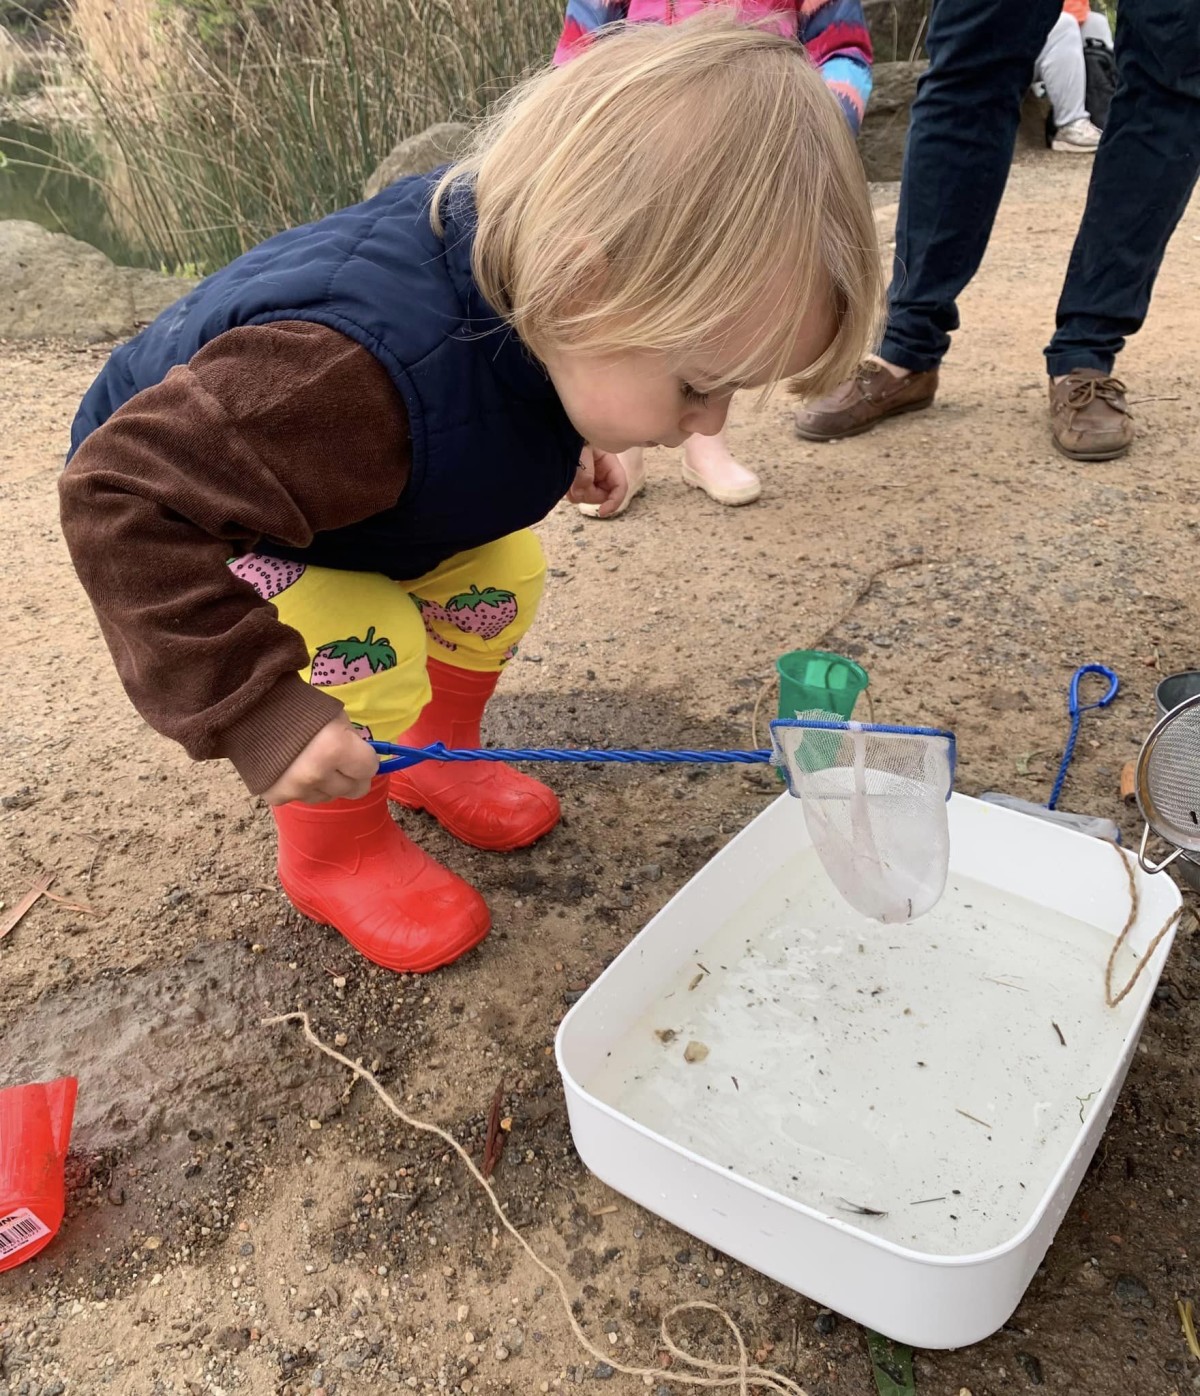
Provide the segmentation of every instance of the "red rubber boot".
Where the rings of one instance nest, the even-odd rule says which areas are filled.
[[[427,810],[456,838],[475,847],[495,851],[508,851],[528,846],[556,827],[561,813],[557,796],[541,783],[502,764],[489,762],[439,762],[429,760],[390,775],[390,798],[409,808]],[[477,749],[482,745],[480,727],[484,709],[498,682],[499,672],[481,673],[453,667],[431,658],[427,663],[433,696],[412,728],[395,740],[400,744],[419,747],[441,742],[449,748]]]
[[[366,797],[311,805],[295,802],[273,808],[279,839],[277,875],[294,908],[318,923],[332,926],[371,962],[397,972],[424,973],[452,963],[484,939],[490,927],[490,912],[477,891],[413,844],[390,817],[387,801],[387,777],[377,777]]]

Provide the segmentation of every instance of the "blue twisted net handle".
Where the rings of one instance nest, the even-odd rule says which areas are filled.
[[[1070,682],[1068,708],[1070,727],[1068,738],[1047,806],[1051,810],[1056,810],[1074,754],[1083,713],[1109,706],[1117,697],[1120,687],[1118,675],[1109,667],[1102,664],[1090,663],[1079,667],[1074,673]],[[1103,695],[1094,702],[1081,703],[1080,690],[1082,679],[1094,674],[1106,680],[1107,688]]]
[[[426,760],[453,761],[543,761],[573,763],[676,764],[770,764],[773,756],[772,750],[550,749],[546,748],[524,749],[491,748],[485,749],[448,749],[441,742],[418,748],[371,740],[370,745],[383,757],[378,768],[381,774],[402,770]]]

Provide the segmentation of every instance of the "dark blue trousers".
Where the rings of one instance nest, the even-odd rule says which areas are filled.
[[[938,366],[959,323],[955,300],[980,265],[1007,180],[1023,100],[1038,53],[1061,9],[1061,0],[935,0],[928,35],[929,68],[919,84],[908,131],[896,233],[896,252],[882,357],[916,372]],[[1141,328],[1167,244],[1200,174],[1200,2],[1196,0],[1120,0],[1115,37],[1118,87],[1094,165],[1089,194],[1058,306],[1056,332],[1046,351],[1048,371],[1055,376],[1086,365],[1109,373],[1126,337]]]

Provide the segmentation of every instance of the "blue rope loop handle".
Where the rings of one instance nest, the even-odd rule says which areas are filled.
[[[1075,671],[1070,682],[1068,710],[1071,723],[1070,731],[1047,807],[1053,811],[1057,806],[1074,753],[1079,733],[1082,714],[1088,711],[1104,708],[1110,705],[1119,694],[1120,682],[1115,671],[1106,665],[1098,664],[1085,664]],[[1096,675],[1107,680],[1107,690],[1096,702],[1080,703],[1080,691],[1082,680],[1091,675]]]
[[[427,760],[455,762],[478,761],[538,761],[570,763],[764,765],[777,760],[775,749],[588,749],[523,748],[448,749],[441,742],[418,748],[374,740],[369,743],[383,758],[378,768],[380,775],[402,770]],[[853,730],[940,738],[949,743],[951,779],[946,798],[950,798],[956,761],[956,745],[953,733],[933,728],[859,724],[832,717],[827,721],[809,718],[772,720],[771,727],[796,727],[820,731],[843,732]]]
[[[711,750],[547,749],[516,749],[498,748],[476,749],[448,749],[441,742],[420,748],[404,746],[374,740],[369,743],[383,758],[378,768],[380,775],[401,770],[427,760],[458,762],[469,761],[546,761],[583,764],[601,762],[631,764],[769,764],[773,758],[772,750]]]

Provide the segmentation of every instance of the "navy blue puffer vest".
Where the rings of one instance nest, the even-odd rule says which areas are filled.
[[[415,579],[458,552],[495,540],[544,518],[567,491],[573,477],[582,444],[544,371],[483,299],[471,276],[474,206],[462,191],[446,202],[444,239],[429,224],[430,197],[436,175],[404,179],[367,202],[271,238],[210,277],[114,353],[84,399],[72,428],[71,452],[124,403],[191,359],[205,344],[231,328],[287,320],[315,321],[340,331],[370,351],[386,370],[406,403],[412,436],[411,479],[397,506],[358,523],[317,535],[309,547],[298,551],[264,538],[258,549],[324,566]]]

